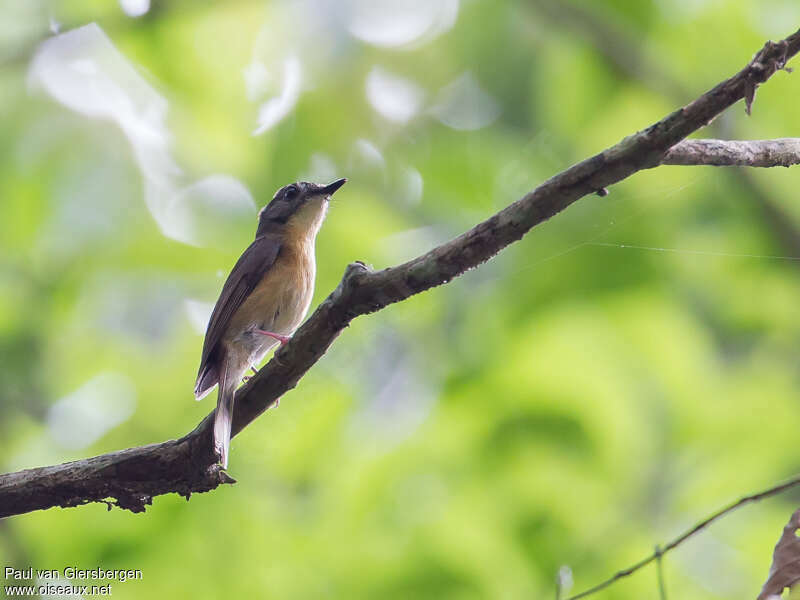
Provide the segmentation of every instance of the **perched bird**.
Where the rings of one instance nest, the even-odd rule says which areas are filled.
[[[331,195],[345,183],[347,179],[340,179],[327,185],[304,182],[293,183],[278,190],[270,203],[259,212],[255,239],[238,260],[226,281],[212,313],[207,329],[194,394],[198,400],[208,394],[215,385],[219,385],[214,427],[214,443],[221,465],[227,467],[235,391],[247,370],[259,363],[270,349],[279,343],[284,344],[299,325],[307,312],[313,295],[316,267],[315,260],[315,239],[326,214]]]

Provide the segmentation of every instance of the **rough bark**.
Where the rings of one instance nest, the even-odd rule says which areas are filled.
[[[788,167],[800,163],[800,138],[782,138],[769,140],[731,141],[703,139],[683,141],[669,149],[660,164],[689,166],[694,165],[723,166],[773,167],[778,166]]]

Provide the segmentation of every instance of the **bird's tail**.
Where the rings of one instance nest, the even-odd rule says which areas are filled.
[[[219,456],[222,467],[227,469],[234,403],[234,399],[237,382],[235,378],[230,376],[230,370],[226,363],[221,370],[218,395],[217,406],[215,414],[214,429],[214,442],[216,451]]]

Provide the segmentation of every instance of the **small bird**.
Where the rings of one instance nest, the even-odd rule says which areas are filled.
[[[332,194],[345,184],[347,179],[339,179],[327,185],[304,182],[293,183],[278,190],[271,201],[259,213],[255,239],[238,260],[226,281],[212,313],[207,329],[194,393],[197,401],[208,394],[215,385],[219,385],[214,427],[214,443],[221,465],[227,469],[235,391],[247,370],[259,364],[268,351],[277,344],[285,344],[307,313],[313,294],[316,270],[315,255],[315,239],[325,217]]]

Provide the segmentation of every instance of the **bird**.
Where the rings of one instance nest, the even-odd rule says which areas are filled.
[[[274,346],[286,344],[305,316],[312,300],[316,273],[315,240],[326,215],[332,194],[346,183],[346,179],[339,179],[327,185],[305,182],[296,182],[280,188],[269,203],[260,210],[255,238],[237,261],[223,286],[208,323],[194,393],[197,400],[203,399],[217,384],[219,388],[213,430],[215,452],[222,467],[227,469],[236,388],[248,370],[255,367]]]

